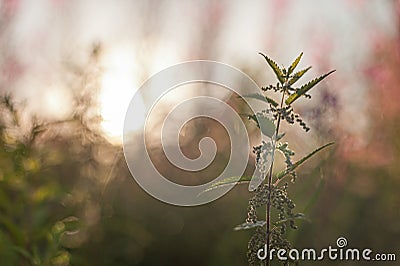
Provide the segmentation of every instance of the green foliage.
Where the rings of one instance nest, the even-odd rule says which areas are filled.
[[[268,56],[261,54],[265,59],[275,74],[278,80],[276,86],[270,85],[261,89],[264,94],[252,94],[244,97],[263,101],[269,106],[260,112],[247,116],[250,120],[254,121],[264,135],[268,136],[272,139],[271,143],[264,142],[260,145],[255,147],[253,151],[256,155],[256,171],[266,175],[265,182],[256,188],[253,197],[249,199],[247,218],[245,222],[235,227],[235,230],[242,230],[255,229],[255,233],[250,239],[248,247],[248,260],[250,265],[258,265],[257,251],[265,245],[270,249],[291,249],[291,244],[287,238],[287,230],[296,228],[295,219],[306,219],[304,214],[295,212],[295,204],[288,194],[288,183],[280,184],[282,179],[287,175],[291,176],[291,183],[296,182],[296,169],[315,154],[332,145],[333,143],[323,145],[296,162],[293,161],[294,151],[290,149],[288,142],[279,142],[285,137],[285,132],[279,132],[280,122],[285,121],[289,124],[298,123],[306,132],[310,130],[299,114],[295,113],[291,104],[302,96],[310,99],[309,91],[334,71],[329,72],[307,83],[299,88],[290,87],[301,78],[311,67],[306,68],[292,75],[300,61],[303,54],[302,52],[287,69],[282,69]],[[283,155],[286,167],[274,176],[272,171],[275,158],[274,151],[279,151]],[[239,179],[226,179],[212,185],[209,189],[214,189],[233,182],[245,183],[250,181],[251,177],[243,177]],[[280,93],[282,99],[280,105],[264,93],[269,91]],[[257,209],[266,205],[266,220],[258,220]],[[266,169],[266,156],[272,154],[272,164],[270,169]],[[285,261],[283,265],[287,265],[295,261]],[[267,114],[272,114],[273,120],[267,118]],[[311,201],[316,201],[315,194]],[[265,264],[269,265],[268,257]]]
[[[330,142],[332,143],[328,143],[316,149],[289,167],[282,171],[277,174],[276,177],[277,181],[281,179],[287,175],[293,172],[299,166],[314,155],[320,151],[334,144],[334,142]]]
[[[263,95],[260,93],[256,93],[252,94],[244,95],[245,98],[249,98],[256,99],[260,100],[272,105],[272,106],[277,107],[279,104],[275,101],[267,96]]]
[[[243,176],[241,177],[231,177],[220,180],[222,181],[215,182],[208,187],[203,193],[206,192],[219,188],[232,184],[247,183],[254,177],[250,176]]]
[[[43,131],[42,126],[34,122],[32,126],[26,127],[21,124],[21,106],[16,106],[9,95],[0,97],[0,108],[2,115],[0,122],[0,245],[0,259],[1,265],[68,265],[70,261],[70,253],[62,244],[62,240],[65,233],[76,227],[68,213],[61,214],[58,210],[60,210],[60,203],[66,194],[60,182],[51,175],[49,162],[54,160],[54,152],[37,151],[35,145],[36,140]]]
[[[296,92],[291,95],[286,99],[285,103],[288,105],[289,105],[306,93],[310,90],[321,81],[334,72],[336,71],[334,70],[331,71],[317,78],[302,86],[298,89],[296,89]]]
[[[288,148],[288,144],[287,142],[285,143],[278,142],[276,145],[276,149],[282,153],[285,158],[286,169],[289,169],[293,167],[292,157],[295,155],[295,152]],[[295,181],[296,177],[296,173],[294,170],[289,172],[292,177],[292,181]]]
[[[308,67],[302,70],[295,73],[289,80],[289,86],[293,85],[293,84],[301,78],[307,71],[311,69],[311,65],[310,67]]]
[[[295,60],[291,65],[288,70],[287,73],[287,75],[290,75],[294,70],[297,66],[300,61],[303,54],[303,52],[301,52],[301,53]]]
[[[272,120],[268,117],[268,113],[266,112],[259,112],[257,113],[252,115],[248,115],[248,119],[254,121],[263,134],[269,137],[272,137],[275,133],[275,126]]]
[[[248,256],[249,264],[253,265],[257,264],[258,259],[256,254],[259,249],[264,246],[267,241],[266,235],[268,231],[270,235],[270,240],[269,247],[277,249],[281,249],[290,250],[292,247],[291,243],[285,238],[286,233],[288,229],[296,229],[295,220],[300,219],[304,219],[304,214],[294,212],[295,204],[289,197],[287,191],[288,185],[287,183],[280,187],[275,186],[270,187],[266,184],[259,186],[255,192],[255,195],[249,200],[248,207],[248,214],[245,223],[237,226],[234,230],[245,230],[257,227],[257,230],[250,240],[248,246]],[[276,212],[277,217],[271,228],[267,231],[265,228],[267,221],[258,221],[257,208],[265,205],[269,203]]]
[[[267,56],[261,53],[260,53],[265,59],[270,67],[271,67],[280,83],[284,85],[285,79],[283,72],[277,64],[271,59]]]
[[[274,176],[274,180],[276,180],[276,182],[280,182],[280,180],[289,174],[293,174],[296,169],[302,164],[320,151],[334,144],[334,142],[332,142],[324,145],[316,149],[305,156],[299,160],[289,166],[283,170],[279,172]],[[209,186],[204,192],[211,191],[209,190],[217,189],[221,187],[235,183],[238,184],[245,184],[249,182],[254,177],[250,176],[243,176],[241,177],[229,177],[214,183]],[[285,133],[279,134],[277,140],[284,137]],[[294,155],[294,151],[287,151],[291,154],[288,154],[290,157]],[[279,149],[278,146],[277,149]]]

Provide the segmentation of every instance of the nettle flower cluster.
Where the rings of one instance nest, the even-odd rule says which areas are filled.
[[[293,162],[294,151],[290,149],[287,142],[282,141],[286,134],[279,131],[281,122],[285,121],[291,125],[296,123],[307,132],[310,130],[299,114],[295,112],[292,105],[295,101],[303,96],[308,99],[312,97],[308,92],[316,85],[336,70],[331,71],[299,87],[294,87],[295,83],[312,67],[306,68],[297,72],[294,72],[303,54],[302,52],[288,68],[280,68],[275,62],[265,55],[261,54],[277,76],[278,83],[261,88],[260,93],[252,94],[244,97],[263,101],[267,106],[264,110],[247,116],[249,119],[255,122],[263,134],[271,138],[271,142],[262,141],[260,145],[254,147],[253,152],[256,156],[256,172],[261,173],[261,178],[265,181],[253,190],[254,195],[249,199],[247,217],[244,223],[236,226],[235,230],[255,229],[255,233],[251,238],[248,245],[248,260],[250,265],[258,264],[257,251],[266,245],[267,250],[280,249],[291,250],[291,245],[286,236],[288,229],[296,229],[295,220],[305,218],[304,214],[295,212],[295,204],[289,196],[288,191],[289,182],[282,182],[288,175],[292,184],[296,181],[296,168],[319,151],[333,144],[329,143],[318,148],[297,162]],[[272,170],[274,163],[276,151],[280,152],[284,158],[286,167],[274,175]],[[259,220],[257,210],[265,205],[266,210],[265,219]],[[281,99],[279,103],[266,94],[273,93],[279,94]],[[249,182],[253,177],[241,177],[239,183]],[[228,179],[213,186],[220,186],[232,181]],[[283,261],[284,266],[294,262],[292,261]],[[269,258],[264,262],[269,266]]]

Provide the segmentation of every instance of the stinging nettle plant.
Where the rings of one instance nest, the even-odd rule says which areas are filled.
[[[244,97],[263,101],[268,106],[260,112],[248,116],[249,119],[255,122],[263,134],[271,138],[271,142],[262,141],[260,145],[253,147],[253,152],[256,156],[256,168],[261,174],[260,186],[251,188],[255,194],[249,199],[247,217],[245,222],[235,227],[235,230],[245,230],[252,229],[256,231],[248,242],[248,260],[250,265],[257,265],[261,263],[270,264],[269,251],[273,249],[284,249],[288,251],[292,248],[287,236],[287,229],[296,229],[295,220],[305,218],[304,214],[294,212],[295,204],[288,195],[288,183],[285,177],[290,177],[291,184],[296,182],[296,168],[317,153],[334,143],[328,143],[318,148],[296,162],[292,158],[295,154],[287,142],[281,142],[286,133],[280,131],[280,125],[284,120],[289,124],[299,124],[307,133],[310,129],[299,115],[295,113],[292,104],[301,97],[311,98],[309,91],[320,82],[336,70],[333,70],[308,82],[300,87],[293,86],[311,67],[306,68],[297,72],[294,72],[303,54],[302,52],[288,68],[280,68],[274,61],[264,54],[260,53],[272,69],[278,81],[277,85],[270,85],[262,88],[260,93],[245,95]],[[285,159],[286,168],[274,175],[272,170],[274,164],[276,151],[282,153]],[[216,188],[234,182],[234,178],[228,178],[212,185],[209,189]],[[267,96],[266,92],[279,93],[281,99],[279,103]],[[264,261],[260,261],[257,255],[258,250],[264,248],[267,255]],[[257,210],[261,207],[265,207],[265,219],[259,220]],[[237,183],[244,183],[253,182],[255,177],[241,177]],[[283,265],[288,265],[297,261],[292,260],[282,261]]]

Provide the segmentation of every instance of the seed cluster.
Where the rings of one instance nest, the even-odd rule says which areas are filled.
[[[268,157],[270,157],[272,154],[272,144],[269,142],[262,141],[262,144],[261,144],[257,146],[253,147],[253,152],[256,156],[256,167],[260,172],[265,174],[269,169],[267,169]]]
[[[278,211],[278,216],[270,233],[270,244],[269,248],[290,250],[291,246],[287,239],[284,238],[288,228],[297,229],[294,220],[296,216],[293,211],[295,204],[288,196],[287,190],[288,188],[288,183],[286,183],[280,187],[273,187],[268,190],[268,185],[264,184],[258,187],[255,192],[255,195],[249,200],[247,218],[245,224],[256,224],[258,219],[257,214],[257,208],[267,204],[269,192],[271,195],[271,206]],[[257,251],[265,245],[266,237],[266,232],[263,223],[258,223],[257,229],[248,244],[248,260],[250,265],[255,265],[258,260],[257,255]]]
[[[281,108],[278,108],[278,104],[274,101],[268,97],[266,97],[267,100],[269,104],[269,108],[267,110],[272,113],[275,120],[279,117],[283,120],[285,120],[290,124],[298,123],[307,133],[310,129],[303,120],[300,116],[299,114],[295,113],[291,105],[288,105]],[[264,91],[266,91],[273,90],[274,92],[278,92],[290,94],[295,92],[297,91],[289,86],[282,86],[278,83],[276,86],[272,85],[269,85],[268,87],[264,87],[260,88]],[[310,95],[306,93],[302,95],[306,97],[307,98],[311,98],[311,95]]]
[[[297,175],[295,171],[289,169],[292,169],[293,165],[292,156],[296,155],[295,154],[295,152],[290,149],[289,150],[288,144],[287,142],[283,143],[279,142],[276,145],[276,149],[282,153],[284,155],[285,159],[286,169],[289,170],[289,174],[290,174],[292,178],[292,182],[294,182],[296,179]]]

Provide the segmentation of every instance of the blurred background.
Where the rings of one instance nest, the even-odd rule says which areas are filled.
[[[232,228],[246,219],[249,194],[246,185],[238,186],[222,198],[204,206],[187,208],[168,205],[149,196],[135,183],[126,166],[121,145],[124,116],[130,100],[139,86],[149,77],[168,66],[189,60],[204,59],[220,61],[241,69],[261,86],[276,84],[273,74],[258,52],[262,52],[286,66],[303,50],[304,55],[299,67],[314,66],[303,78],[303,82],[332,69],[338,70],[311,92],[312,100],[299,100],[295,106],[312,130],[306,134],[297,127],[284,127],[297,159],[324,143],[336,141],[335,147],[322,153],[300,169],[296,185],[290,186],[299,212],[305,212],[311,221],[299,222],[299,229],[289,236],[295,247],[322,248],[335,244],[337,237],[346,237],[351,247],[369,248],[377,252],[395,253],[400,260],[400,195],[400,90],[400,0],[289,1],[285,0],[253,1],[91,1],[42,0],[38,1],[4,0],[0,2],[0,136],[0,265],[247,265],[246,251],[251,232],[234,232]],[[226,134],[216,122],[199,119],[191,122],[181,136],[182,149],[187,156],[195,158],[198,154],[197,141],[205,136],[212,136],[219,145],[216,159],[211,167],[196,175],[182,172],[167,163],[155,139],[152,154],[164,173],[172,179],[205,182],[222,169],[226,160]],[[177,90],[160,109],[160,119],[168,110],[168,105],[183,96]],[[227,102],[237,110],[246,110],[244,103],[236,97],[227,97]],[[331,265],[365,265],[359,262],[331,262]],[[249,123],[250,133],[257,129]],[[249,171],[255,166],[252,161],[248,167]],[[313,265],[317,263],[305,262],[301,265]]]

